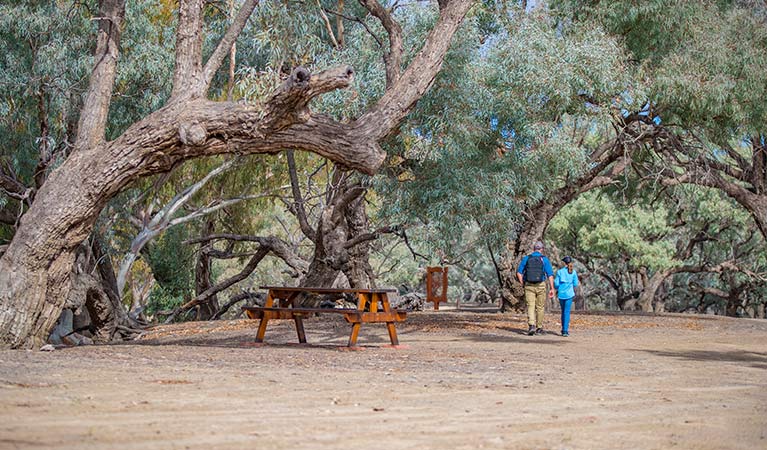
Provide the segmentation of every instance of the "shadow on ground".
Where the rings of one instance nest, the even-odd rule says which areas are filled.
[[[656,350],[638,350],[658,356],[686,360],[705,362],[715,361],[719,361],[739,363],[746,363],[748,366],[761,369],[767,369],[767,353],[743,351],[742,350],[724,351],[707,351],[701,350],[673,352]]]

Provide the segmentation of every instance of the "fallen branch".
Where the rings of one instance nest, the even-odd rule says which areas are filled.
[[[205,302],[212,296],[247,278],[255,269],[261,261],[272,249],[267,246],[262,246],[243,269],[236,275],[208,289],[190,301],[174,309],[163,322],[167,324],[173,322],[179,314],[189,311],[192,308]]]
[[[211,320],[217,320],[221,318],[230,308],[241,301],[248,300],[253,298],[260,299],[264,295],[259,293],[245,292],[230,297],[229,301],[221,307],[219,311],[211,317]]]

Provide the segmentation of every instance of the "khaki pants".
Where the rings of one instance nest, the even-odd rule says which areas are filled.
[[[546,292],[546,282],[541,282],[539,283],[526,283],[524,287],[525,299],[527,304],[528,318],[528,324],[537,328],[542,328],[543,326],[544,311]]]

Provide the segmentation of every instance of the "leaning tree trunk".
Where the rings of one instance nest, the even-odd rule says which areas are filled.
[[[590,155],[590,169],[551,194],[531,208],[531,217],[523,223],[515,239],[507,246],[511,251],[501,260],[501,294],[502,300],[501,311],[520,310],[524,307],[524,290],[516,278],[516,270],[523,257],[531,251],[535,241],[542,240],[550,222],[560,210],[583,193],[611,184],[614,178],[623,172],[628,160],[624,155],[624,140],[628,136],[638,139],[646,137],[634,129],[633,123],[627,123],[614,140],[598,147]]]

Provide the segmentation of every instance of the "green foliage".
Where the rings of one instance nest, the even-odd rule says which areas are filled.
[[[596,106],[609,100],[631,83],[625,74],[625,56],[615,41],[600,30],[573,25],[563,28],[545,15],[521,15],[517,21],[503,22],[503,31],[488,37],[477,13],[474,18],[467,19],[456,36],[434,85],[409,116],[402,135],[388,144],[390,170],[399,178],[381,180],[376,186],[383,195],[394,200],[386,204],[381,214],[404,221],[428,224],[434,231],[429,240],[431,246],[451,254],[462,252],[465,232],[470,227],[479,226],[479,245],[491,244],[497,248],[514,237],[516,227],[524,220],[523,209],[545,198],[550,191],[584,170],[584,157],[599,137],[611,117],[611,109]]]
[[[66,148],[73,139],[72,124],[76,122],[80,104],[79,95],[85,90],[91,59],[88,55],[92,39],[89,9],[94,7],[93,2],[82,2],[74,4],[58,2],[0,3],[0,158],[8,161],[24,183],[30,186],[38,156],[49,157],[54,150]],[[42,146],[47,146],[48,155],[38,155]]]
[[[171,288],[167,288],[158,284],[152,288],[146,308],[145,313],[150,317],[155,315],[161,311],[168,311],[180,306],[185,302],[185,297],[177,293]]]
[[[708,270],[676,273],[671,280],[672,290],[666,302],[666,310],[681,311],[689,307],[697,308],[701,301],[715,306],[714,311],[722,314],[727,303],[721,298],[697,294],[694,286],[713,288],[726,292],[737,286],[747,287],[743,297],[752,303],[760,301],[753,294],[766,289],[759,274],[767,273],[767,254],[764,239],[755,230],[752,218],[735,203],[719,191],[692,186],[683,186],[651,202],[647,198],[633,204],[626,204],[603,192],[590,192],[581,196],[562,210],[551,223],[547,232],[547,239],[556,243],[560,252],[572,255],[591,272],[603,274],[624,285],[624,293],[632,290],[638,274],[645,273],[649,276],[666,269],[688,267],[712,268],[730,260],[741,270],[725,269],[716,273]],[[600,277],[593,277],[587,282],[610,296],[615,287],[600,282]],[[688,255],[685,251],[691,244],[693,249]]]
[[[121,44],[112,102],[110,108],[110,116],[107,137],[113,139],[120,135],[128,126],[163,106],[169,97],[174,67],[175,35],[175,17],[166,15],[166,6],[156,1],[148,0],[130,1],[126,6],[125,30],[121,37]]]
[[[174,298],[189,298],[194,290],[194,249],[182,242],[190,237],[184,227],[172,227],[167,231],[148,248],[144,255],[151,269],[155,279],[163,291],[164,295]]]
[[[595,23],[620,38],[630,53],[637,72],[637,77],[648,93],[647,97],[634,96],[640,103],[650,99],[664,121],[678,123],[690,129],[702,129],[709,133],[709,139],[720,143],[735,135],[764,133],[767,116],[767,74],[763,69],[767,64],[767,29],[764,25],[764,5],[757,3],[700,0],[589,2],[573,0],[553,2],[563,21],[573,20],[586,26]]]
[[[607,196],[593,191],[580,196],[561,211],[550,224],[547,239],[555,242],[561,251],[604,261],[600,265],[622,268],[628,271],[636,271],[643,267],[653,271],[671,267],[675,262],[673,258],[676,249],[670,235],[673,231],[667,223],[671,212],[664,207],[644,205],[621,205]]]

